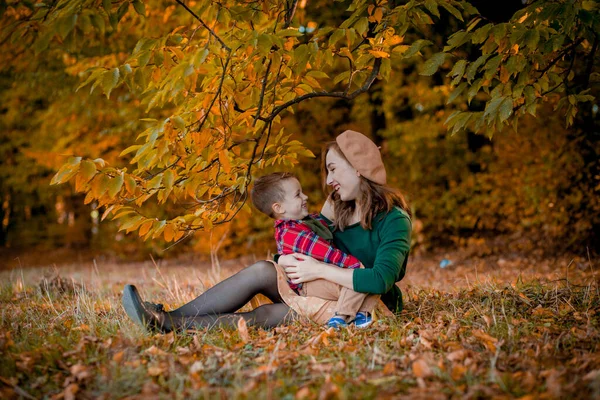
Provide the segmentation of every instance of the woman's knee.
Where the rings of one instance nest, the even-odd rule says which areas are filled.
[[[247,270],[262,277],[276,277],[276,273],[275,266],[270,262],[263,260],[255,263],[248,267]]]
[[[293,310],[285,304],[281,303],[274,304],[269,304],[261,306],[252,311],[254,318],[254,320],[259,326],[270,327],[276,326],[282,323],[291,321],[294,316]]]

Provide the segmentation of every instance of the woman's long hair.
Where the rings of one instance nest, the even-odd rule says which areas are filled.
[[[380,212],[389,212],[395,207],[399,207],[407,212],[412,217],[409,205],[400,191],[386,185],[382,185],[369,180],[360,175],[360,191],[362,195],[360,202],[361,225],[363,229],[372,229],[372,219]],[[326,156],[328,151],[335,150],[350,166],[351,164],[344,155],[336,141],[327,142],[323,149],[321,159],[321,167],[323,190],[327,193],[329,193],[328,198],[332,200],[334,209],[334,227],[342,232],[348,225],[357,207],[356,200],[346,201],[341,200],[338,193],[327,188],[326,180],[327,176]]]

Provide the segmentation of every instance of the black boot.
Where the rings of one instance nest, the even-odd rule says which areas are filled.
[[[166,329],[164,322],[166,314],[162,308],[162,305],[156,305],[151,303],[143,302],[135,286],[131,285],[125,285],[123,292],[122,304],[127,314],[134,322],[151,331],[152,332],[161,332],[165,333],[170,332],[170,329]]]

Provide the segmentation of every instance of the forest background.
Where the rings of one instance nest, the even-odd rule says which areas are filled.
[[[2,21],[0,80],[0,245],[10,262],[23,253],[49,255],[59,247],[71,253],[106,254],[128,260],[174,257],[189,251],[207,255],[217,250],[228,257],[274,250],[271,220],[241,204],[234,216],[224,211],[244,202],[251,176],[284,169],[297,173],[308,197],[311,211],[318,211],[324,199],[319,170],[320,146],[348,128],[363,132],[381,146],[391,186],[402,189],[414,212],[414,251],[479,243],[482,255],[505,250],[554,254],[566,251],[585,254],[600,247],[600,135],[598,131],[598,9],[595,1],[489,3],[484,1],[337,2],[319,1],[242,3],[239,8],[223,3],[164,1],[4,1],[0,2]],[[312,92],[336,89],[346,95],[365,86],[374,70],[376,75],[367,90],[353,98],[347,96],[306,98],[293,104],[271,121],[255,117]],[[231,57],[230,81],[220,72],[228,56],[220,35],[243,52]],[[278,10],[285,10],[283,34],[265,34],[269,16],[279,18]],[[263,106],[264,93],[282,84],[292,95]],[[261,81],[260,73],[273,74],[277,63],[291,70]],[[247,143],[261,145],[263,159],[256,159]],[[189,185],[193,171],[207,180]],[[197,169],[189,159],[190,148],[197,150]],[[238,85],[246,80],[252,92],[245,93]],[[189,104],[191,97],[198,99],[195,111]]]

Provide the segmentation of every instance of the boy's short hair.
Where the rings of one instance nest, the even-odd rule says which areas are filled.
[[[260,177],[255,180],[251,193],[252,202],[257,209],[272,218],[276,217],[272,208],[274,203],[283,201],[285,197],[285,193],[281,186],[281,182],[287,179],[293,178],[297,179],[296,175],[286,172],[278,172],[265,175]]]

